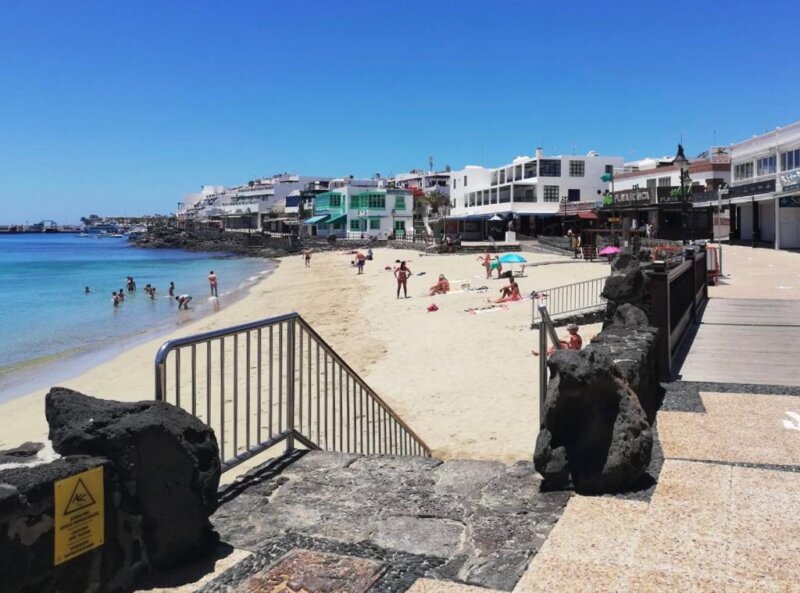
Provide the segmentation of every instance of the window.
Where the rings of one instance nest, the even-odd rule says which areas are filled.
[[[524,178],[527,179],[536,177],[537,173],[537,165],[535,160],[527,162],[524,166]]]
[[[784,171],[800,168],[800,149],[796,149],[788,152],[781,153],[781,170]]]
[[[505,169],[499,171],[499,182],[500,184],[504,184],[506,181],[506,174]]]
[[[548,159],[542,159],[540,165],[539,176],[556,177],[561,177],[561,164],[560,160]]]
[[[734,166],[734,179],[737,180],[752,178],[753,176],[753,164],[754,163],[750,162],[739,164]]]
[[[365,197],[362,193],[361,198],[361,207],[364,208],[365,207],[371,210],[386,210],[386,196],[383,194],[367,194]],[[364,200],[366,196],[366,203],[365,205]]]
[[[369,229],[372,230],[380,230],[380,219],[376,218],[371,218],[369,221]]]
[[[569,160],[569,175],[572,177],[584,177],[585,173],[585,162],[581,161]]]
[[[543,185],[543,198],[544,202],[558,202],[559,200],[560,186],[554,185]]]
[[[396,196],[395,199],[395,209],[398,210],[406,210],[405,196],[400,195],[402,196]]]
[[[613,165],[605,165],[605,173],[608,174],[612,174],[613,176]]]
[[[337,207],[335,208],[341,207],[341,195],[337,194],[335,194],[330,196],[329,201],[329,206],[332,207]]]
[[[511,187],[508,185],[499,188],[499,203],[511,203]]]
[[[761,176],[770,174],[774,174],[776,171],[776,156],[770,156],[768,157],[757,159],[756,176]]]
[[[660,187],[670,187],[671,185],[671,177],[659,177],[657,181],[657,186]]]
[[[464,176],[463,184],[466,188],[467,184],[467,176]]]
[[[396,231],[400,231],[404,232],[405,230],[405,221],[401,220],[399,221],[395,221],[394,226],[394,230]]]
[[[453,181],[453,189],[456,189],[457,187],[457,180],[454,176]]]
[[[353,219],[351,220],[350,221],[350,230],[353,231],[359,231],[361,230],[360,219]]]
[[[580,189],[568,189],[568,201],[571,202],[580,201]]]

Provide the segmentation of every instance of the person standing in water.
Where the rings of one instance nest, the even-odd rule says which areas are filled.
[[[184,295],[175,296],[175,298],[178,302],[178,307],[179,311],[182,308],[188,310],[188,305],[192,298],[190,295],[182,294]]]
[[[118,307],[121,301],[120,302],[119,294],[115,292],[112,291],[112,299],[113,305],[114,307]]]
[[[212,297],[218,297],[218,282],[217,277],[213,270],[209,272],[208,280]]]
[[[86,286],[84,292],[86,294],[91,294],[92,292],[89,286]]]
[[[408,298],[407,291],[407,281],[411,274],[412,273],[409,268],[407,268],[405,261],[401,261],[400,265],[394,272],[395,276],[397,280],[397,299],[400,299],[399,295],[401,287],[402,287],[404,294],[404,298]]]
[[[168,292],[169,296],[172,297],[174,296],[175,286],[174,282],[171,281],[169,285]]]

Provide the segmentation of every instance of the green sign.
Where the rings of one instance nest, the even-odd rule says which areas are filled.
[[[602,181],[607,183],[612,181],[613,179],[613,173],[606,173],[601,176]]]

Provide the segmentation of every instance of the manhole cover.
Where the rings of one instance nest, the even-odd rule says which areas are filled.
[[[235,589],[235,593],[364,593],[377,581],[383,571],[383,565],[377,561],[334,554],[296,549],[289,552],[273,565],[251,576]]]

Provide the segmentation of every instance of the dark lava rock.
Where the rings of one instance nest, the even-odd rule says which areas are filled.
[[[136,578],[148,570],[142,551],[141,520],[120,507],[122,485],[109,460],[101,457],[69,456],[46,464],[0,470],[0,590],[4,593],[58,593],[113,592],[130,591]],[[104,543],[61,564],[54,565],[55,502],[54,497],[54,483],[95,467],[103,467],[104,509]]]
[[[659,329],[650,326],[647,317],[641,309],[627,303],[618,307],[610,322],[600,334],[593,339],[589,348],[601,350],[610,357],[622,373],[630,387],[636,394],[650,424],[654,423],[656,413],[664,397],[664,390],[659,381],[656,353],[656,347]]]
[[[609,324],[617,309],[622,305],[628,303],[642,310],[649,320],[652,316],[652,310],[651,295],[649,286],[650,281],[645,272],[646,266],[642,265],[637,256],[624,250],[612,261],[612,272],[606,281],[602,296],[607,300],[606,319],[604,326]]]
[[[125,485],[123,505],[143,516],[144,538],[150,563],[156,567],[169,566],[187,555],[205,549],[217,539],[207,518],[217,507],[217,492],[221,470],[217,441],[212,430],[190,414],[167,403],[154,401],[124,403],[94,398],[63,388],[52,388],[46,399],[46,414],[54,449],[62,455],[100,455],[110,459]]]
[[[21,445],[13,449],[0,451],[0,464],[17,463],[24,463],[34,460],[38,452],[45,447],[42,443],[26,442]]]
[[[570,478],[575,490],[581,493],[596,494],[624,491],[645,473],[650,461],[652,446],[652,434],[644,410],[620,371],[607,354],[598,349],[588,348],[582,351],[558,351],[550,357],[548,364],[554,376],[549,383],[542,428],[538,437],[534,457],[535,467],[543,477],[543,489],[556,489],[568,487]]]

